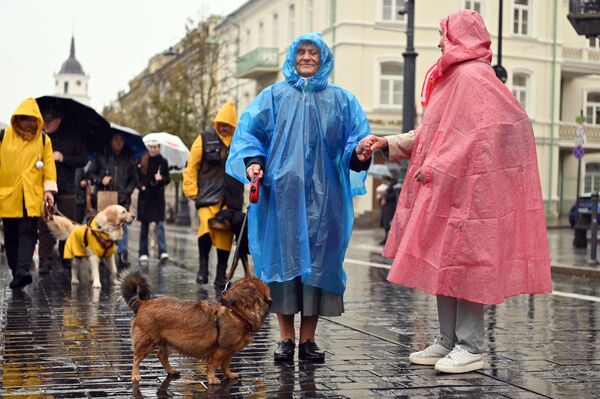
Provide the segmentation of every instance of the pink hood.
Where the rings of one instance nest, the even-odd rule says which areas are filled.
[[[528,117],[512,94],[495,75],[490,65],[491,56],[489,36],[480,16],[472,11],[461,11],[441,20],[445,48],[438,64],[438,74],[421,125],[417,128],[409,166],[383,255],[394,260],[388,281],[421,290],[434,295],[444,295],[487,304],[497,304],[514,295],[551,292],[550,262],[543,205],[533,130]],[[413,177],[420,168],[422,172],[422,182],[416,182]]]

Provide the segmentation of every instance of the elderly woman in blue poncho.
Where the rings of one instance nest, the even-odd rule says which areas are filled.
[[[256,174],[262,177],[259,202],[251,206],[249,213],[249,241],[257,276],[269,284],[273,301],[271,312],[276,313],[280,329],[280,341],[274,355],[276,361],[293,361],[295,346],[294,314],[301,312],[299,359],[323,363],[324,355],[315,342],[315,333],[319,316],[338,316],[342,314],[346,276],[342,264],[349,241],[354,217],[352,196],[365,193],[364,181],[370,162],[365,160],[366,152],[357,144],[371,132],[366,116],[355,96],[341,88],[328,82],[333,66],[332,52],[318,33],[300,35],[290,46],[283,67],[284,80],[265,88],[242,114],[236,129],[226,167],[227,173],[246,183]]]

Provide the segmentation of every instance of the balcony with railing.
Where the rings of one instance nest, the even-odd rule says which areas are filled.
[[[569,8],[568,19],[579,36],[580,35],[588,37],[600,35],[600,0],[569,0]]]
[[[259,47],[239,57],[237,60],[236,78],[254,79],[261,79],[275,75],[279,72],[278,57],[278,48]]]
[[[564,46],[561,51],[562,61],[562,70],[577,75],[596,74],[600,74],[600,50],[589,47],[572,47]]]
[[[569,142],[573,142],[576,136],[576,130],[579,124],[567,122],[560,122],[559,127],[559,139],[564,140]],[[585,134],[587,143],[592,144],[600,144],[600,125],[585,124]]]

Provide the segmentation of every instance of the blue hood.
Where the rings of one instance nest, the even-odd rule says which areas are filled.
[[[288,84],[300,90],[304,86],[306,91],[319,91],[327,87],[329,77],[333,69],[334,64],[333,55],[329,47],[322,38],[320,33],[308,33],[298,36],[290,46],[288,50],[286,58],[282,70]],[[299,44],[307,41],[313,43],[320,51],[321,65],[317,73],[306,80],[299,75],[295,68],[296,60],[296,51]]]

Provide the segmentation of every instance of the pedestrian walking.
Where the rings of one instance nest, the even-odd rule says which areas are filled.
[[[396,181],[393,177],[384,176],[383,179],[383,183],[376,188],[377,198],[380,205],[380,227],[384,229],[385,235],[383,240],[379,242],[380,245],[384,245],[387,239],[395,210],[398,197],[395,187]]]
[[[226,282],[226,270],[233,239],[233,231],[220,229],[210,223],[222,209],[232,209],[236,211],[242,211],[244,185],[225,173],[225,163],[229,154],[230,145],[237,122],[237,112],[235,106],[231,101],[227,101],[218,112],[214,120],[214,127],[203,132],[195,140],[190,151],[188,163],[183,175],[183,191],[186,197],[194,199],[199,217],[198,238],[199,260],[199,267],[196,279],[197,284],[206,284],[208,280],[208,264],[210,248],[214,245],[217,250],[217,267],[214,285],[222,288]]]
[[[295,343],[294,316],[301,313],[299,345],[299,359],[321,363],[325,356],[314,340],[319,316],[339,316],[344,312],[343,297],[347,278],[342,265],[354,222],[352,196],[363,192],[366,172],[354,173],[368,169],[370,162],[362,162],[358,142],[371,132],[366,116],[355,96],[344,89],[328,82],[334,63],[332,52],[319,33],[301,34],[289,47],[283,67],[284,80],[265,88],[240,117],[227,166],[227,173],[246,183],[257,175],[262,177],[259,202],[249,210],[249,241],[257,275],[269,284],[273,301],[271,311],[277,314],[280,332],[280,341],[274,353],[275,361],[289,361],[294,359]]]
[[[12,116],[10,125],[0,133],[0,216],[3,220],[7,261],[13,277],[9,288],[16,289],[24,287],[32,282],[30,269],[38,234],[38,221],[40,217],[43,202],[54,203],[53,193],[58,191],[55,164],[52,143],[43,131],[43,119],[35,99],[29,98],[21,103]]]
[[[552,291],[548,244],[533,130],[529,118],[513,95],[496,76],[490,64],[492,57],[489,36],[480,14],[464,9],[440,20],[442,57],[426,76],[421,99],[425,108],[422,124],[413,132],[384,138],[371,136],[364,140],[362,145],[389,151],[389,157],[396,160],[410,158],[410,164],[383,255],[394,261],[387,279],[396,284],[412,287],[437,296],[440,336],[432,345],[421,351],[410,354],[409,360],[415,364],[433,365],[440,372],[461,373],[483,368],[484,330],[484,304],[498,304],[515,295],[548,293]]]
[[[87,162],[87,154],[79,135],[68,126],[69,120],[64,120],[59,111],[48,108],[43,116],[44,122],[44,130],[52,143],[57,174],[58,191],[55,196],[55,203],[59,211],[72,220],[77,220],[77,213],[75,177],[75,170],[84,166]],[[40,218],[39,227],[39,274],[47,274],[53,268],[56,241],[44,221]],[[59,251],[60,259],[63,259],[65,241],[59,241]]]
[[[156,231],[158,247],[158,256],[161,261],[166,261],[169,257],[167,249],[164,223],[165,217],[165,187],[170,181],[168,161],[162,157],[160,153],[160,146],[157,141],[146,142],[148,153],[143,156],[138,166],[138,186],[137,217],[141,224],[139,244],[139,262],[147,262],[149,253],[148,246],[148,239],[150,223],[156,223]]]
[[[131,152],[125,145],[125,140],[122,134],[114,132],[111,139],[111,146],[103,152],[98,154],[96,158],[90,165],[88,171],[88,177],[96,188],[96,192],[104,190],[114,191],[118,191],[118,199],[117,204],[122,206],[128,210],[131,204],[131,195],[137,184],[137,167],[133,160],[133,156]],[[124,224],[123,229],[124,234],[121,240],[117,241],[117,247],[118,266],[119,270],[129,267],[128,254],[128,228]]]
[[[88,182],[85,176],[85,170],[84,166],[79,168],[76,168],[75,172],[74,183],[75,187],[76,209],[76,217],[74,220],[78,223],[84,223],[86,216],[87,205],[86,196],[86,191],[88,186]]]

